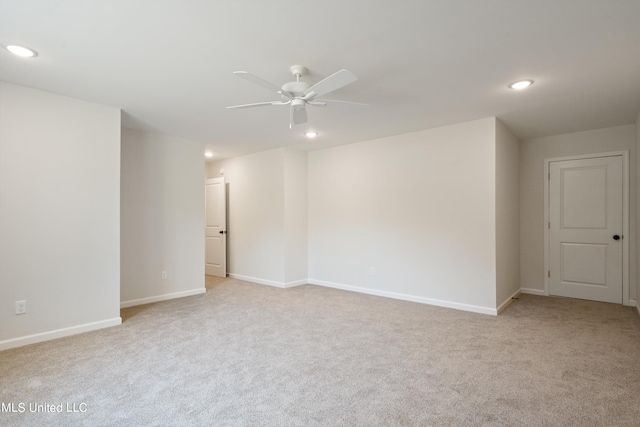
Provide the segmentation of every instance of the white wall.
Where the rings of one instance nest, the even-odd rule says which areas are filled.
[[[636,199],[636,208],[635,215],[636,221],[634,221],[632,216],[632,223],[636,223],[636,251],[637,255],[636,260],[636,285],[637,287],[635,296],[636,304],[640,314],[640,278],[637,272],[637,266],[640,265],[640,251],[637,250],[637,244],[640,240],[640,195],[637,194],[640,192],[640,113],[639,111],[636,122],[636,136],[635,165]]]
[[[520,238],[519,187],[519,142],[511,132],[500,121],[496,119],[496,255],[497,259],[496,268],[497,272],[496,295],[498,307],[508,303],[511,297],[520,290]]]
[[[108,326],[119,324],[119,278],[120,134],[120,110],[53,94],[0,82],[0,350]],[[18,300],[27,300],[27,314],[14,315],[14,302]]]
[[[631,235],[635,235],[635,202],[636,198],[635,171],[635,146],[636,132],[634,124],[617,127],[574,133],[522,141],[520,147],[520,232],[521,286],[524,291],[543,294],[544,287],[544,159],[547,158],[625,150],[630,150],[631,167],[630,200]],[[635,261],[636,242],[633,238],[630,244],[630,258]],[[630,275],[631,283],[635,283],[635,262],[630,264]],[[631,299],[635,298],[635,289],[632,289]]]
[[[124,307],[205,292],[204,272],[204,147],[201,143],[122,128],[122,150],[121,263],[121,300]],[[161,271],[167,271],[167,278],[162,280]]]
[[[496,311],[496,234],[495,117],[466,123],[322,150],[309,152],[309,282],[488,313]],[[375,275],[370,275],[370,267],[375,267]]]
[[[297,150],[286,148],[284,152],[284,205],[285,245],[285,284],[305,284],[308,277],[308,245],[307,230],[308,226],[307,209],[307,178],[308,174],[307,153]]]
[[[227,272],[231,276],[268,284],[281,285],[285,284],[285,270],[284,255],[285,247],[284,202],[285,193],[284,182],[284,149],[280,148],[225,160],[210,162],[207,167],[207,178],[218,178],[220,169],[224,169],[224,176],[227,187],[228,204],[227,209]]]
[[[224,169],[228,200],[227,213],[227,260],[229,276],[260,283],[281,287],[286,287],[307,283],[307,153],[289,148],[281,148],[225,160],[210,162],[207,166],[207,178],[220,177],[220,170]]]

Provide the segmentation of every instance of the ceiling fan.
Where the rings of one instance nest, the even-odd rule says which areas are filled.
[[[290,106],[290,129],[295,125],[307,122],[306,105],[321,107],[332,104],[344,104],[358,106],[367,106],[368,104],[354,102],[323,99],[317,98],[355,82],[357,78],[350,70],[342,69],[320,81],[312,85],[300,80],[301,76],[307,73],[307,69],[300,65],[294,65],[289,68],[296,80],[285,84],[281,88],[258,77],[246,71],[235,71],[234,74],[280,95],[281,100],[229,106],[228,109],[234,109],[264,106]]]

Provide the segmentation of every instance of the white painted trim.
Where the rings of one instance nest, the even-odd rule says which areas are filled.
[[[542,295],[549,296],[549,276],[548,272],[550,271],[549,252],[550,238],[549,234],[550,232],[549,228],[550,214],[549,210],[550,208],[549,198],[550,176],[550,163],[553,159],[544,159],[544,221],[543,225],[544,231],[544,287]]]
[[[120,302],[120,308],[126,308],[141,305],[162,301],[185,297],[206,293],[206,288],[201,288],[192,290],[173,293],[138,299]]]
[[[623,279],[622,290],[623,298],[622,305],[630,305],[630,252],[629,243],[631,238],[630,219],[630,179],[629,150],[622,150],[609,152],[550,158],[544,158],[544,225],[544,260],[545,272],[549,271],[549,230],[547,225],[549,221],[549,187],[550,183],[548,176],[550,169],[550,163],[556,161],[577,160],[606,157],[622,156],[623,164],[623,228],[622,235],[627,237],[623,239]],[[549,280],[548,275],[544,272],[544,295],[549,296]]]
[[[635,306],[638,312],[638,315],[640,315],[640,301],[635,301],[637,300],[630,299],[629,304],[629,305],[633,307]]]
[[[304,285],[309,283],[307,279],[300,280],[288,282],[279,282],[263,279],[231,273],[227,273],[229,277],[235,279],[260,284],[282,288],[289,288],[301,285]]]
[[[623,243],[623,305],[630,305],[630,243],[632,238],[631,234],[630,219],[630,165],[629,152],[624,150],[623,155]]]
[[[521,289],[518,289],[501,304],[497,308],[497,313],[500,314],[508,305],[512,303],[514,297],[515,297],[521,293]]]
[[[349,291],[396,299],[443,307],[450,308],[477,313],[493,315],[497,315],[497,310],[493,308],[471,305],[448,301],[410,295],[372,289],[323,281],[313,279],[309,279],[308,283],[310,284]]]
[[[121,317],[118,317],[110,319],[74,326],[36,334],[0,341],[0,351],[32,344],[51,340],[68,336],[105,328],[120,325],[122,321]]]
[[[529,294],[536,295],[545,296],[546,294],[544,289],[540,290],[542,289],[525,288],[521,288],[520,291],[521,293],[525,294]]]
[[[206,192],[207,192],[207,184],[221,184],[222,192],[222,197],[218,196],[218,203],[222,198],[222,202],[219,208],[220,217],[219,219],[222,230],[220,230],[222,243],[219,245],[222,247],[220,265],[223,271],[217,272],[222,275],[219,277],[226,277],[227,273],[227,242],[228,244],[227,235],[228,228],[227,219],[227,185],[224,176],[214,178],[206,178],[204,185],[205,215],[205,243],[207,238],[206,227],[206,212],[208,208]],[[207,266],[206,257],[206,242],[205,245],[205,263],[204,267],[206,275]]]
[[[287,288],[289,288],[304,285],[309,284],[308,279],[303,279],[301,280],[288,282],[284,283],[284,287]]]

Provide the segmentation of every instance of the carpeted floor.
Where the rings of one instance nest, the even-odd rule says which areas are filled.
[[[636,426],[640,425],[640,317],[632,308],[609,304],[523,295],[499,316],[495,317],[307,285],[286,290],[234,280],[209,278],[207,294],[121,310],[124,322],[121,326],[0,352],[0,426],[21,426],[449,426]],[[38,407],[59,409],[64,412],[30,412]],[[5,411],[11,403],[18,411],[22,402],[25,411],[14,413]]]

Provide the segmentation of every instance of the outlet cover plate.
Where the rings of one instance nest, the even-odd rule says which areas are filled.
[[[26,300],[22,300],[20,301],[16,301],[15,304],[15,314],[18,315],[22,314],[26,314]]]

